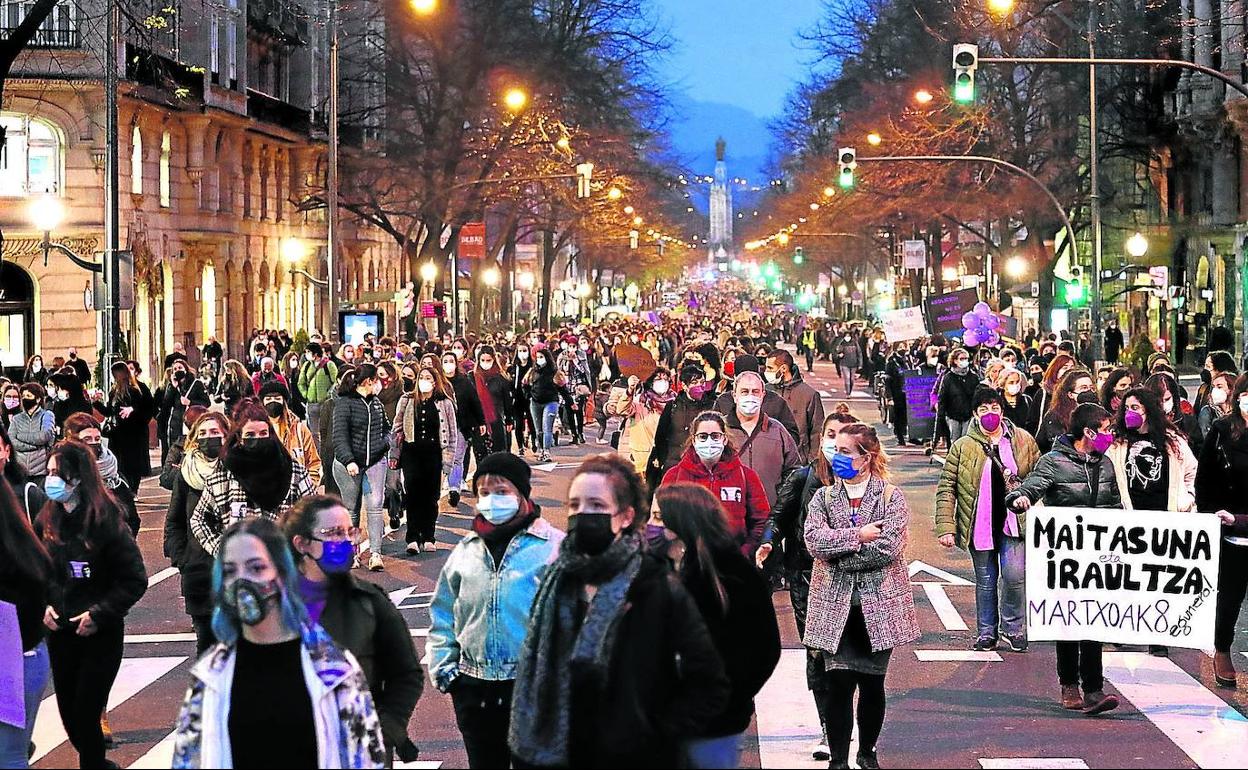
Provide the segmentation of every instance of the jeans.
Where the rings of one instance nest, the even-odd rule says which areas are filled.
[[[456,443],[450,452],[451,458],[451,463],[447,470],[447,485],[449,489],[457,491],[461,488],[465,474],[466,457],[469,450],[469,441],[458,431],[453,431],[452,440]]]
[[[1025,602],[1025,545],[1023,539],[1002,536],[1000,550],[979,551],[972,549],[971,554],[975,572],[978,638],[999,638],[999,633],[1011,637],[1019,637],[1025,634],[1024,616]]]
[[[1056,647],[1059,681],[1062,686],[1077,686],[1081,684],[1085,694],[1103,691],[1102,643],[1090,641],[1057,641]]]
[[[531,404],[531,413],[534,425],[541,425],[542,431],[542,446],[544,450],[549,451],[553,445],[554,422],[559,410],[559,401],[542,404],[534,401]]]
[[[970,425],[970,421],[959,421],[952,418],[946,417],[946,421],[949,431],[949,443],[951,447],[954,442],[966,435]]]
[[[24,697],[26,724],[24,729],[0,723],[0,768],[28,768],[28,747],[40,703],[49,678],[50,666],[46,643],[41,643],[23,657]]]
[[[310,429],[316,447],[319,453],[321,449],[320,430],[320,422],[321,412],[323,404],[319,403],[307,402],[306,407],[308,428]]]
[[[742,751],[742,733],[723,737],[687,740],[682,747],[685,760],[685,767],[697,770],[719,768],[739,768]]]
[[[1230,652],[1241,607],[1248,592],[1248,547],[1235,545],[1223,541],[1222,546],[1218,583],[1214,646],[1217,652]]]
[[[512,695],[515,680],[493,681],[480,680],[461,674],[451,685],[451,694],[457,725],[463,738],[470,768],[508,768],[512,764],[508,742]]]
[[[333,466],[333,475],[339,487],[344,506],[352,515],[353,524],[359,526],[362,510],[366,516],[369,550],[376,555],[381,555],[385,523],[384,502],[387,462],[383,460],[363,470],[353,478],[339,460],[335,460]]]
[[[58,708],[66,734],[78,754],[80,768],[101,768],[106,766],[105,749],[100,717],[104,712],[110,691],[119,670],[123,654],[124,625],[118,622],[104,626],[91,636],[81,637],[71,630],[63,630],[51,633],[47,641]]]

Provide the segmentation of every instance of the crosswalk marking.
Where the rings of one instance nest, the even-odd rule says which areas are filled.
[[[803,649],[783,649],[780,660],[774,672],[755,699],[760,760],[762,768],[827,768],[827,762],[813,760],[810,752],[814,746],[823,742],[822,731],[811,692],[807,689],[805,676],[807,651]]]
[[[1242,766],[1248,741],[1248,719],[1169,659],[1150,656],[1145,653],[1104,653],[1104,677],[1157,728],[1201,768]]]
[[[944,584],[940,584],[924,582],[920,584],[929,602],[947,631],[967,631],[968,627],[946,593]]]
[[[148,577],[148,587],[149,589],[169,578],[180,573],[176,567],[167,567]]]
[[[922,662],[1001,662],[1002,658],[996,651],[956,650],[914,650],[917,659]]]
[[[176,731],[170,733],[141,757],[128,767],[134,770],[159,770],[163,768],[170,768],[172,764]]]
[[[167,674],[187,659],[186,655],[170,657],[151,657],[124,659],[110,694],[106,709],[111,711]],[[46,697],[41,704],[36,720],[32,737],[36,750],[30,759],[31,765],[66,741],[67,737],[54,696]]]
[[[1043,758],[980,758],[980,766],[986,770],[1085,770],[1089,767],[1084,760],[1076,758]]]
[[[123,638],[124,644],[146,644],[169,643],[192,642],[196,641],[196,637],[194,633],[157,633],[155,634],[141,634],[127,635]]]

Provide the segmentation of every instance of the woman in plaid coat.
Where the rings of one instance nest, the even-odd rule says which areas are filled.
[[[885,714],[885,676],[892,649],[920,638],[905,556],[909,507],[901,490],[888,483],[887,459],[874,428],[856,422],[841,429],[833,440],[824,437],[821,448],[836,477],[834,484],[820,488],[809,503],[804,533],[807,547],[814,560],[809,593],[804,645],[820,654],[827,682],[814,693],[823,702],[832,767],[848,767],[848,752],[854,719],[853,696],[858,689],[859,768],[879,768],[875,751]]]

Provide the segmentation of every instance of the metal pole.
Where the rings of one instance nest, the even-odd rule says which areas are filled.
[[[461,318],[459,296],[459,279],[458,242],[455,246],[450,255],[451,273],[451,279],[450,283],[452,298],[452,334],[453,338],[458,338],[461,334]]]
[[[1091,332],[1093,359],[1098,362],[1103,358],[1102,311],[1102,227],[1099,188],[1099,168],[1097,84],[1097,66],[1092,62],[1089,66],[1089,169],[1091,178],[1090,199],[1090,209],[1093,244],[1092,265],[1093,273],[1091,307]],[[1097,2],[1093,0],[1090,7],[1088,22],[1088,37],[1089,59],[1096,60],[1096,37],[1099,9]]]
[[[338,253],[338,212],[339,190],[338,173],[339,151],[339,56],[337,10],[337,0],[329,0],[328,15],[328,27],[330,48],[329,63],[328,167],[327,176],[327,240],[326,259],[328,280],[327,295],[327,328],[322,331],[326,339],[335,339],[337,335],[339,300],[336,268]]]
[[[108,0],[107,5],[104,81],[106,121],[105,186],[105,205],[104,218],[105,246],[103,279],[105,283],[106,297],[102,320],[103,324],[104,378],[119,349],[120,333],[120,295],[118,255],[120,247],[119,222],[119,138],[118,99],[119,77],[117,55],[117,43],[120,24],[118,0]]]

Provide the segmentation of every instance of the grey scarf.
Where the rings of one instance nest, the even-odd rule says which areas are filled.
[[[635,534],[619,538],[602,554],[592,558],[576,551],[571,536],[564,541],[559,557],[549,568],[536,597],[529,630],[520,655],[514,689],[509,742],[513,754],[525,764],[537,766],[569,766],[573,668],[585,680],[604,688],[628,593],[641,567],[641,539]],[[583,585],[591,581],[599,586],[579,628],[575,624]]]
[[[118,457],[107,448],[103,448],[100,456],[97,460],[97,467],[106,485],[110,490],[115,489],[124,482],[119,474]]]

